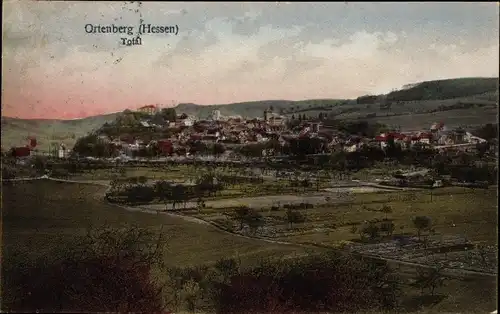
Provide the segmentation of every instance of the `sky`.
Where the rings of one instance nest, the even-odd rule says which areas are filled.
[[[205,105],[260,100],[280,99],[293,100],[334,98],[339,99],[354,98],[362,95],[385,93],[408,84],[428,80],[462,77],[499,77],[499,3],[361,3],[339,2],[326,3],[274,2],[259,3],[143,2],[41,2],[17,0],[3,2],[2,67],[2,115],[11,117],[69,119],[120,111],[150,104],[170,106],[180,103],[193,103]],[[87,34],[84,28],[86,24],[99,25],[133,26],[135,33],[141,21],[145,24],[179,27],[177,34],[141,34],[142,45],[124,46],[121,37],[134,38],[125,34]]]

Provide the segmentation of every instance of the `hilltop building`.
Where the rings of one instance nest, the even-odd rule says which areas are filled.
[[[221,120],[221,114],[220,110],[213,110],[212,113],[211,118],[212,116],[212,120],[217,121]]]
[[[150,115],[154,115],[155,114],[159,111],[157,106],[153,105],[146,105],[148,106],[144,106],[138,109],[137,111],[143,113]]]

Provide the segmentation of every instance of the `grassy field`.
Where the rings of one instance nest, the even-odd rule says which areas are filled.
[[[427,129],[435,122],[439,121],[443,121],[447,127],[452,128],[458,127],[460,126],[467,129],[472,128],[489,123],[496,123],[498,114],[498,106],[493,107],[483,108],[476,109],[474,108],[466,109],[459,109],[432,113],[412,114],[384,117],[377,117],[364,120],[375,122],[391,126],[399,126],[402,131],[413,131]]]
[[[72,236],[84,233],[89,225],[97,228],[104,225],[117,226],[136,225],[140,227],[149,227],[157,231],[162,227],[168,239],[166,258],[166,264],[181,266],[215,262],[218,258],[238,255],[249,263],[256,261],[264,257],[293,255],[302,252],[300,248],[288,246],[275,245],[256,240],[244,239],[220,232],[208,226],[191,223],[169,216],[126,211],[118,207],[106,204],[97,195],[102,187],[88,185],[38,181],[33,183],[26,183],[3,187],[3,258],[8,259],[15,251],[23,250],[34,255],[46,253],[59,243],[71,240]]]
[[[293,228],[289,228],[286,218],[285,210],[273,211],[264,208],[261,213],[268,219],[267,226],[273,229],[273,234],[277,239],[294,242],[310,242],[328,245],[337,244],[341,241],[347,241],[360,238],[358,234],[351,232],[352,225],[361,225],[365,220],[391,218],[396,226],[396,233],[417,233],[411,221],[413,217],[423,215],[431,217],[434,229],[438,234],[465,235],[469,240],[482,242],[494,246],[497,242],[497,196],[496,189],[480,190],[453,187],[434,190],[431,197],[430,191],[384,192],[373,193],[353,194],[349,196],[349,201],[331,202],[334,204],[321,206],[301,211],[308,219],[303,223],[295,224]],[[225,212],[232,212],[230,208],[217,210],[209,209],[195,215],[205,219],[212,219],[224,224],[228,225],[230,218],[221,214]],[[392,213],[386,214],[379,211],[384,204],[391,207]]]
[[[179,165],[163,168],[141,167],[126,167],[125,173],[120,174],[118,170],[113,168],[105,169],[98,169],[83,173],[77,174],[72,176],[72,180],[111,180],[117,177],[135,177],[144,176],[152,180],[165,180],[169,181],[182,182],[198,178],[199,177],[200,171],[191,166]]]

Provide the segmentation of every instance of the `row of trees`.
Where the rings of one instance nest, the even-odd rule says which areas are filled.
[[[382,220],[374,220],[368,221],[362,224],[359,228],[353,225],[351,229],[351,233],[359,233],[361,240],[378,240],[383,232],[387,236],[392,236],[395,230],[395,225],[391,220],[387,218],[387,214],[392,212],[392,210],[388,205],[384,205],[381,210],[382,212],[386,213],[386,217]],[[424,232],[428,232],[427,235],[432,232],[432,220],[427,216],[417,216],[412,219],[413,225],[417,231],[417,235],[420,241],[421,236]]]
[[[177,204],[182,204],[186,207],[187,202],[192,199],[199,200],[198,204],[202,204],[201,200],[205,197],[217,196],[217,192],[224,190],[223,184],[216,182],[212,176],[203,176],[197,179],[194,185],[177,184],[166,181],[158,181],[153,185],[147,185],[147,178],[143,177],[139,179],[135,178],[119,179],[113,180],[111,184],[111,190],[107,193],[106,198],[111,201],[124,202],[131,204],[146,203],[152,202],[153,200],[158,199],[166,204],[171,204],[174,210]]]

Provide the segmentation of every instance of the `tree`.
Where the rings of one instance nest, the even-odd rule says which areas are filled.
[[[177,185],[173,185],[172,190],[172,200],[171,198],[172,204],[172,208],[175,210],[176,203],[183,202],[186,196],[186,191],[185,187],[181,184],[175,184]]]
[[[165,308],[162,298],[163,283],[154,279],[152,272],[163,268],[163,255],[165,239],[162,234],[158,235],[147,229],[132,227],[117,229],[105,227],[98,230],[89,230],[87,236],[77,237],[65,245],[55,247],[53,251],[34,260],[31,256],[19,256],[20,260],[10,260],[3,264],[4,269],[3,288],[2,305],[4,310],[16,312],[102,312],[164,312]]]
[[[290,208],[288,208],[286,212],[286,218],[290,226],[290,228],[292,228],[294,223],[301,223],[305,221],[305,216],[299,212],[294,210]]]
[[[362,236],[368,235],[367,236],[372,240],[373,240],[379,237],[380,228],[375,223],[371,222],[369,222],[369,223],[362,227],[360,231]]]
[[[183,298],[187,304],[188,311],[195,313],[198,298],[201,288],[198,282],[197,282],[192,279],[190,279],[182,286],[182,290]]]
[[[350,229],[350,231],[352,234],[356,234],[358,231],[358,229],[356,225],[352,225]]]
[[[301,184],[304,190],[304,192],[305,192],[307,188],[311,187],[311,183],[309,179],[305,178],[304,180],[301,180],[300,184]]]
[[[130,203],[147,203],[152,202],[155,196],[155,192],[153,188],[149,186],[141,185],[132,185],[126,189],[127,201]]]
[[[226,150],[225,146],[223,144],[217,143],[213,145],[214,155],[218,156],[223,154]]]
[[[381,212],[385,213],[385,218],[387,221],[387,215],[391,213],[392,213],[392,209],[391,207],[387,205],[383,205],[381,209]]]
[[[490,144],[491,143],[487,142],[476,143],[476,149],[478,157],[480,158],[484,157],[484,156],[490,149]]]
[[[32,164],[36,171],[40,174],[45,174],[46,169],[47,171],[48,162],[47,158],[42,156],[35,156],[35,157]]]
[[[259,265],[248,270],[243,270],[231,277],[228,284],[215,285],[215,313],[286,313],[319,312],[363,313],[375,310],[379,312],[386,312],[394,307],[399,296],[398,281],[385,262],[376,262],[335,253],[329,253],[307,257],[276,261],[264,261]]]
[[[264,224],[264,220],[261,214],[256,212],[251,212],[251,214],[246,217],[245,221],[248,226],[253,234],[255,234],[259,228],[263,226]]]
[[[489,123],[475,130],[473,133],[480,138],[484,139],[488,141],[498,138],[498,124],[493,124]]]
[[[242,230],[245,223],[250,229],[255,230],[260,226],[262,221],[262,216],[254,210],[251,208],[247,206],[240,206],[234,210],[234,219],[237,220],[240,224],[240,228],[238,229]]]
[[[170,122],[175,122],[176,120],[176,116],[177,116],[176,112],[174,108],[163,108],[160,112],[160,113],[163,118],[164,119]]]
[[[422,267],[417,270],[417,277],[413,285],[415,287],[420,289],[423,295],[424,289],[429,289],[434,297],[435,289],[444,285],[446,278],[443,274],[444,265],[439,264],[430,268]]]
[[[208,146],[204,143],[200,141],[195,141],[191,143],[190,146],[189,152],[192,154],[203,154],[207,152],[208,150]]]
[[[240,269],[240,265],[238,261],[236,259],[232,258],[221,258],[216,262],[215,267],[216,271],[224,277],[224,279],[228,279],[232,276],[238,274]]]
[[[419,240],[422,232],[430,229],[432,223],[430,218],[426,216],[418,216],[413,219],[413,223],[416,229],[417,229],[417,233]]]
[[[393,233],[395,229],[395,226],[393,222],[391,221],[385,221],[380,224],[380,231],[385,232],[387,236],[391,236]]]

